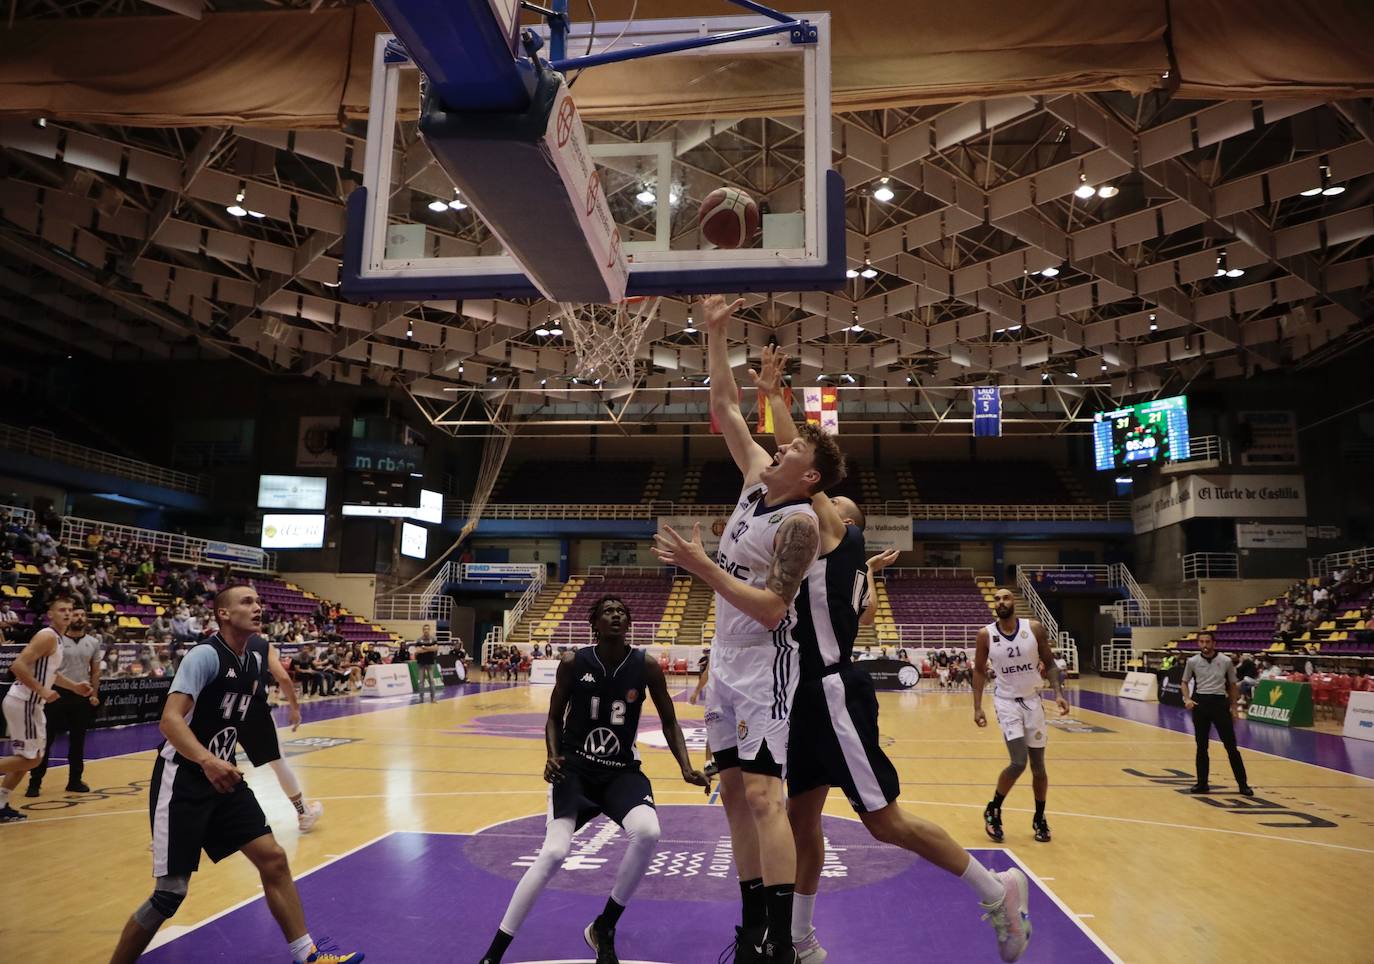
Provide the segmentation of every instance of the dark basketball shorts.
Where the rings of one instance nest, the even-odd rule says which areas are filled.
[[[189,875],[198,869],[201,850],[216,863],[237,852],[254,840],[271,832],[264,814],[251,789],[241,782],[231,793],[218,793],[197,767],[166,760],[159,755],[154,769],[149,803],[152,829],[154,876]]]
[[[856,813],[875,812],[898,799],[901,784],[894,766],[879,746],[878,705],[872,682],[863,671],[847,667],[835,673],[800,683],[793,703],[787,770],[788,795],[797,796],[822,786],[841,787]]]
[[[572,817],[578,829],[600,813],[620,824],[631,810],[640,805],[655,806],[651,783],[638,766],[616,770],[577,765],[570,757],[565,759],[563,766],[564,779],[549,788],[549,820]]]

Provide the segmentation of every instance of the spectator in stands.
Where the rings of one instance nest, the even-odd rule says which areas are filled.
[[[131,604],[136,600],[136,596],[127,584],[125,578],[121,575],[114,578],[108,590],[109,599],[113,602],[126,605]]]
[[[1246,653],[1239,657],[1233,654],[1232,659],[1236,664],[1236,671],[1242,702],[1248,702],[1250,696],[1257,684],[1259,676],[1259,670],[1251,654]]]
[[[145,637],[150,638],[160,638],[165,635],[174,636],[171,620],[164,613],[157,614],[145,632]]]
[[[49,532],[46,526],[42,526],[38,530],[32,541],[30,554],[46,561],[57,557],[57,541]]]
[[[119,655],[115,646],[111,645],[105,650],[103,661],[103,666],[102,677],[107,679],[119,675]]]
[[[11,549],[6,548],[0,551],[0,582],[13,587],[18,584],[18,574],[15,570],[16,561]]]
[[[191,640],[198,641],[205,632],[205,626],[202,616],[203,610],[199,607],[192,609],[186,621],[186,630]]]
[[[362,655],[356,644],[351,648],[345,643],[337,643],[334,648],[334,652],[338,659],[337,669],[345,680],[345,685],[351,687],[362,688],[362,678],[364,670]]]
[[[19,615],[12,607],[11,603],[8,599],[0,600],[0,627],[17,624],[19,620]]]
[[[393,659],[393,663],[408,663],[411,659],[411,655],[407,643],[402,639],[398,645],[396,653]]]
[[[105,538],[103,527],[99,527],[93,532],[88,534],[85,539],[86,547],[93,552],[99,549]]]
[[[313,646],[307,644],[303,646],[293,661],[293,668],[297,678],[301,681],[303,696],[321,695],[321,675],[314,652]]]

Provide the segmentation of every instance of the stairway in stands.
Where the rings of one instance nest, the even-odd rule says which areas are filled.
[[[693,579],[690,585],[681,622],[678,638],[680,644],[693,645],[701,641],[703,628],[710,619],[713,624],[715,594],[705,582]]]
[[[565,584],[550,580],[544,586],[519,622],[513,627],[510,635],[504,641],[508,643],[528,644],[531,640],[531,629],[535,626],[547,615],[553,604],[563,592]],[[575,588],[570,595],[575,595]]]

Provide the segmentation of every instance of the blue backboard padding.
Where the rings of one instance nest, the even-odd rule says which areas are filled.
[[[533,66],[526,57],[514,57],[488,0],[375,0],[374,6],[427,78],[436,94],[449,109],[492,111],[523,110],[528,106],[534,80]]]
[[[800,291],[808,290],[837,291],[845,285],[844,181],[837,171],[828,171],[824,173],[827,202],[827,263],[819,266],[780,265],[774,268],[721,268],[708,271],[685,272],[675,267],[632,268],[627,289],[627,296],[662,296],[732,292]],[[348,299],[360,302],[394,300],[435,300],[471,298],[538,298],[543,296],[522,272],[468,276],[375,278],[360,278],[366,198],[365,189],[359,188],[350,195],[347,204],[347,223],[341,292]]]

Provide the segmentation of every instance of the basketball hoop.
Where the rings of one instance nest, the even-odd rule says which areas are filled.
[[[633,380],[637,351],[648,326],[656,316],[661,298],[655,297],[631,297],[611,305],[558,303],[557,312],[572,337],[576,356],[576,373],[587,378],[599,378],[608,382],[624,382]]]

